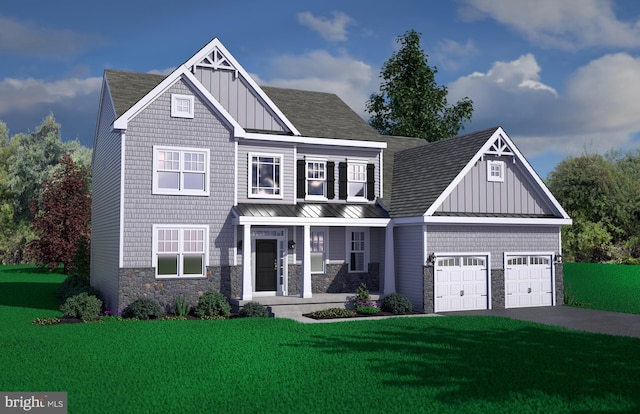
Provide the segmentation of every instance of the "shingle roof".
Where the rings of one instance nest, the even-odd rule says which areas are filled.
[[[429,144],[426,140],[420,138],[393,136],[381,136],[387,141],[387,148],[383,150],[383,202],[389,207],[392,197],[393,174],[395,153],[408,149]]]
[[[493,134],[498,127],[488,129],[467,134],[402,151],[396,153],[393,175],[392,197],[390,207],[391,217],[410,217],[423,215],[426,211],[445,190]]]
[[[161,75],[111,70],[105,70],[105,75],[111,92],[111,96],[115,107],[117,117],[123,114],[162,81],[167,76]]]

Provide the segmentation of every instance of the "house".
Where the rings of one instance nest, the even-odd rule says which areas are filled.
[[[151,297],[170,308],[181,294],[194,304],[203,291],[218,290],[231,299],[252,300],[274,295],[309,298],[318,293],[353,292],[361,282],[379,293],[400,292],[411,298],[418,310],[439,311],[447,309],[431,306],[428,296],[442,287],[433,278],[446,259],[479,262],[485,257],[485,283],[490,283],[485,307],[500,306],[499,293],[497,251],[508,251],[505,261],[556,259],[560,252],[559,228],[570,220],[501,128],[482,132],[470,142],[463,138],[427,145],[415,138],[381,137],[334,94],[258,86],[218,39],[214,39],[168,76],[105,70],[93,151],[93,185],[91,283],[103,293],[107,308],[119,311],[140,296]],[[479,180],[478,168],[490,162],[502,167],[503,180],[479,186],[488,192],[504,186],[503,197],[512,198],[514,185],[522,193],[516,209],[486,202],[478,211],[462,191]],[[454,235],[462,230],[485,237],[493,231],[504,247],[477,245],[461,249]],[[524,243],[517,258],[507,235],[528,237],[545,233],[545,243]],[[556,265],[551,278],[561,285],[561,266]],[[497,150],[491,146],[497,138],[503,145]],[[452,275],[450,291],[456,290]]]

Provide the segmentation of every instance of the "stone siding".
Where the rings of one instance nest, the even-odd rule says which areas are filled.
[[[423,267],[423,309],[413,309],[417,311],[422,311],[426,313],[434,313],[435,308],[434,297],[434,289],[435,285],[434,272],[434,265],[428,265]]]
[[[191,306],[196,306],[199,297],[205,292],[209,290],[222,292],[227,298],[239,298],[241,294],[241,266],[208,266],[206,278],[187,278],[159,279],[155,278],[155,268],[121,268],[119,272],[119,305],[121,310],[140,297],[147,297],[155,300],[168,312],[173,312],[177,296],[184,295]]]
[[[505,274],[503,269],[491,269],[490,272],[491,300],[492,309],[504,309],[506,303],[505,278]]]
[[[325,269],[325,273],[311,273],[312,293],[351,293],[356,291],[360,283],[365,283],[369,292],[378,292],[380,289],[380,263],[369,263],[368,272],[356,273],[348,273],[348,264],[342,263],[340,264],[328,264]],[[289,265],[288,270],[288,295],[293,296],[300,295],[301,291],[302,265]]]
[[[555,270],[555,281],[556,305],[559,306],[564,305],[564,276],[563,263],[554,263]]]

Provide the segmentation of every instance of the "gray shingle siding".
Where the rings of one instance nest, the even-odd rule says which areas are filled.
[[[427,253],[468,253],[491,252],[491,269],[504,269],[503,256],[504,252],[559,252],[560,248],[559,226],[519,226],[513,225],[509,226],[453,225],[427,225]]]
[[[234,200],[234,164],[235,145],[229,130],[221,120],[195,95],[195,115],[193,119],[170,118],[171,93],[194,94],[185,83],[179,81],[130,121],[126,133],[124,227],[124,267],[152,267],[152,224],[200,224],[209,225],[209,266],[232,264],[232,251],[234,247],[234,236],[230,213]],[[210,196],[152,195],[153,168],[152,163],[154,144],[181,147],[208,148],[210,152]]]
[[[96,137],[93,150],[92,171],[92,238],[91,261],[91,284],[104,294],[106,307],[113,309],[118,309],[118,283],[120,224],[120,183],[121,165],[120,161],[121,145],[120,133],[112,132],[111,126],[116,117],[108,94],[104,93],[102,98],[100,115],[96,131]]]

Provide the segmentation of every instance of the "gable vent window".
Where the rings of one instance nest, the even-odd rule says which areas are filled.
[[[189,95],[171,94],[171,117],[184,118],[194,118],[194,96]]]
[[[491,182],[504,182],[505,169],[505,165],[504,161],[487,161],[487,180]]]

